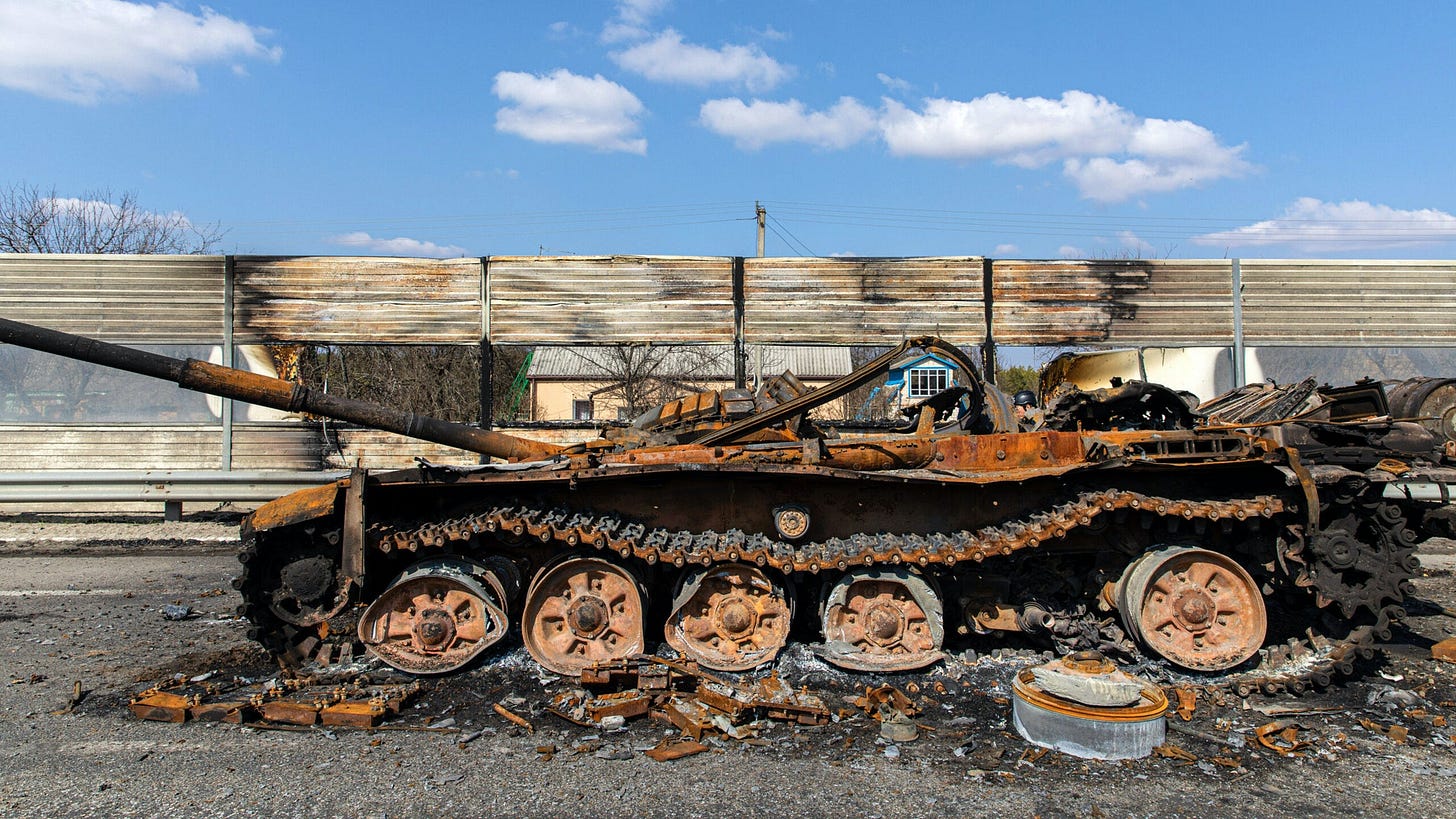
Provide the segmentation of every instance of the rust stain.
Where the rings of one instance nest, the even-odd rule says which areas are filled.
[[[255,533],[332,514],[335,510],[338,494],[348,483],[346,479],[321,486],[296,491],[261,506],[248,517],[248,524]]]

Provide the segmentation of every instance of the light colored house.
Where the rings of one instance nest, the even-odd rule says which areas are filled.
[[[901,409],[958,384],[957,373],[961,371],[954,363],[932,353],[912,353],[892,364],[884,384],[874,389],[865,400],[856,415],[861,418],[877,417],[895,417]]]
[[[701,391],[732,388],[735,379],[731,346],[725,345],[641,345],[629,347],[571,347],[545,346],[536,348],[527,371],[530,420],[630,420],[638,412],[683,395]],[[771,345],[749,345],[747,365],[749,387],[789,370],[807,386],[817,388],[849,373],[853,368],[848,347]],[[818,418],[846,418],[842,399],[815,413]]]

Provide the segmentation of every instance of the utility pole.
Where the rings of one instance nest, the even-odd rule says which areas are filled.
[[[758,257],[764,257],[765,253],[765,241],[766,211],[757,200],[755,204],[757,228],[757,241],[756,248]]]

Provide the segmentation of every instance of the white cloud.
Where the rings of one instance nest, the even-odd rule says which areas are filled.
[[[769,25],[755,32],[756,36],[762,39],[776,41],[786,41],[790,39],[790,35],[786,32],[782,32]]]
[[[732,138],[739,148],[756,149],[770,143],[789,141],[809,143],[818,147],[840,149],[858,143],[875,131],[877,114],[851,97],[843,97],[827,111],[807,111],[801,102],[793,100],[784,103],[755,100],[747,104],[736,98],[709,100],[700,107],[700,122],[713,132]]]
[[[36,95],[76,103],[93,104],[108,96],[164,89],[193,90],[199,86],[197,71],[200,65],[253,59],[277,62],[282,50],[259,42],[271,32],[222,15],[205,7],[194,15],[171,5],[105,0],[8,0],[0,4],[0,85]]]
[[[602,41],[607,43],[622,42],[640,39],[648,36],[647,25],[670,4],[671,0],[617,0],[617,15],[604,26],[601,36]]]
[[[1295,201],[1278,217],[1231,230],[1206,234],[1193,238],[1195,244],[1218,246],[1253,246],[1286,245],[1308,251],[1406,246],[1456,241],[1456,216],[1436,209],[1402,210],[1357,200],[1334,203],[1305,196]]]
[[[1076,246],[1068,245],[1064,245],[1058,248],[1058,256],[1061,258],[1087,258],[1087,254],[1085,250]]]
[[[1199,185],[1222,178],[1238,177],[1252,169],[1242,157],[1244,146],[1222,146],[1210,131],[1191,122],[1148,119],[1140,122],[1132,130],[1124,150],[1131,158],[1094,157],[1084,160],[1071,157],[1064,162],[1064,173],[1075,182],[1085,198],[1107,202],[1118,202],[1146,193],[1166,192]]]
[[[617,5],[619,19],[626,23],[644,25],[663,11],[670,5],[671,0],[618,0]]]
[[[439,245],[432,242],[405,237],[386,238],[373,236],[366,232],[357,231],[328,238],[334,244],[384,255],[436,258],[456,257],[465,255],[465,248],[453,245]]]
[[[739,83],[751,91],[771,89],[788,77],[792,70],[767,55],[756,45],[725,45],[718,49],[684,42],[680,33],[670,27],[652,39],[638,43],[625,50],[611,53],[611,58],[622,68],[639,74],[653,81],[684,84],[702,87],[715,83]]]
[[[938,98],[925,99],[918,110],[886,97],[878,114],[848,96],[823,115],[804,114],[801,102],[714,100],[704,105],[700,119],[708,127],[735,139],[740,147],[753,148],[778,141],[804,141],[824,147],[842,148],[871,136],[879,136],[892,154],[955,161],[986,160],[1034,170],[1061,160],[1063,174],[1075,184],[1084,198],[1115,203],[1143,194],[1171,191],[1243,175],[1254,169],[1242,156],[1246,146],[1224,146],[1210,130],[1187,120],[1144,119],[1100,96],[1070,89],[1058,98],[1017,98],[995,93],[967,101]],[[829,117],[851,113],[856,129],[841,128],[837,140],[824,140],[821,128],[805,128],[805,121],[814,116]],[[888,88],[899,89],[904,81],[881,73],[878,77]]]
[[[1117,241],[1120,246],[1136,253],[1141,257],[1150,253],[1154,250],[1153,246],[1130,231],[1124,230],[1117,233]]]
[[[1116,152],[1126,144],[1132,115],[1105,99],[1079,91],[1068,91],[1058,100],[1037,97],[1016,99],[995,92],[969,101],[925,99],[923,111],[913,111],[897,101],[886,100],[883,126],[884,138],[892,154],[961,160],[994,159],[1023,167],[1037,167],[1066,156]]]
[[[496,113],[496,130],[538,142],[585,145],[601,150],[646,154],[647,141],[637,136],[639,125],[637,119],[645,110],[640,100],[625,88],[599,75],[583,77],[560,67],[546,76],[519,72],[500,72],[494,77],[493,93],[507,104]]]
[[[1018,253],[1019,247],[1014,244],[999,244],[994,248],[993,253],[998,256],[1006,256]]]
[[[912,90],[913,86],[910,82],[900,78],[891,76],[882,72],[876,74],[876,77],[882,85],[892,92],[907,93]]]

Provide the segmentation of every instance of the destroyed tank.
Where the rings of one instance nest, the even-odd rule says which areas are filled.
[[[842,669],[882,672],[924,669],[951,653],[1010,647],[1068,653],[1092,649],[1170,679],[1241,691],[1301,690],[1351,670],[1400,619],[1428,514],[1440,509],[1456,470],[1429,430],[1334,398],[1294,419],[1211,423],[1171,390],[1142,382],[1059,392],[1038,429],[1019,428],[1010,403],[957,347],[933,338],[912,339],[822,389],[808,391],[788,373],[754,391],[726,390],[683,397],[582,445],[560,446],[423,417],[196,360],[183,361],[0,319],[0,340],[161,378],[193,390],[374,427],[479,453],[484,463],[372,472],[357,468],[345,479],[268,502],[243,520],[239,589],[250,635],[287,664],[334,663],[372,654],[402,672],[432,676],[491,661],[518,640],[543,668],[564,675],[665,645],[707,669],[742,672],[769,664],[794,639]],[[910,351],[931,352],[957,365],[959,385],[906,409],[904,425],[857,437],[841,436],[811,418],[811,411],[881,377]]]

